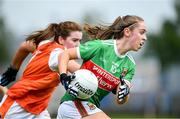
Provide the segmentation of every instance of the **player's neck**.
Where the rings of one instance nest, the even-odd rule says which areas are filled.
[[[127,42],[124,42],[123,38],[122,40],[117,40],[116,44],[117,46],[118,53],[121,55],[125,55],[129,50],[129,46]]]

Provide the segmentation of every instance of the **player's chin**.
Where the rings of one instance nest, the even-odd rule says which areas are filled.
[[[134,48],[133,51],[137,52],[140,48]]]
[[[134,51],[139,51],[142,47],[143,46],[139,46],[135,48],[134,47]]]

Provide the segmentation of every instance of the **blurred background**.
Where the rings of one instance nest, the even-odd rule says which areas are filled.
[[[58,23],[62,21],[72,20],[81,24],[87,23],[94,24],[107,24],[111,23],[119,16],[123,16],[128,14],[141,16],[146,22],[148,29],[148,40],[144,48],[138,53],[132,53],[137,65],[136,73],[132,82],[131,96],[129,102],[121,106],[116,104],[115,99],[112,93],[104,99],[101,104],[102,104],[101,109],[105,111],[109,115],[114,118],[127,117],[142,117],[140,118],[151,117],[176,118],[180,117],[180,90],[179,86],[180,74],[180,0],[0,0],[0,73],[4,72],[9,65],[13,55],[21,42],[25,39],[27,35],[34,31],[45,28],[49,24],[53,22]],[[52,117],[55,117],[59,103],[60,97],[64,94],[64,90],[60,85],[53,95],[53,96],[48,109]],[[17,78],[21,76],[23,70],[26,65],[29,58],[27,58],[18,74]],[[0,98],[2,98],[1,94]]]

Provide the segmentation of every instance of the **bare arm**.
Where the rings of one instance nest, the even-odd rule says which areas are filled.
[[[34,51],[35,50],[35,46],[29,41],[24,41],[20,46],[16,52],[12,60],[10,67],[8,67],[6,71],[3,73],[1,78],[0,79],[0,85],[2,86],[6,86],[10,83],[16,80],[16,76],[19,69],[22,63],[29,53]]]
[[[22,63],[29,53],[32,53],[35,49],[36,48],[34,44],[32,42],[28,41],[23,41],[25,42],[22,42],[20,46],[17,50],[12,60],[11,65],[13,68],[18,69],[19,69]]]
[[[0,86],[0,94],[3,95],[7,92],[7,87]]]
[[[75,66],[72,62],[72,61],[69,63],[70,60],[77,59],[78,59],[77,52],[76,53],[76,48],[72,48],[70,49],[69,49],[65,51],[61,54],[60,53],[58,60],[59,60],[58,69],[59,67],[59,72],[60,74],[65,73],[67,73],[67,70],[72,71],[78,68],[77,67],[81,68],[80,67],[80,64],[79,67],[76,63]]]
[[[81,65],[76,62],[77,61],[71,60],[68,62],[68,71],[72,73],[79,69],[80,69]]]

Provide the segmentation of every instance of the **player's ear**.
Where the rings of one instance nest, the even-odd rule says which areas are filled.
[[[59,36],[58,40],[59,44],[64,45],[64,41],[65,41],[63,37]]]
[[[131,32],[129,28],[124,28],[124,36],[125,36],[129,37]]]

